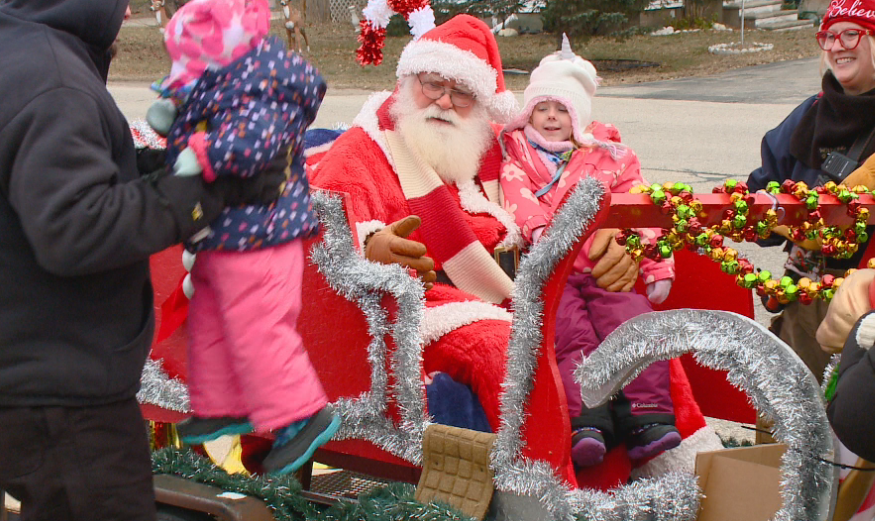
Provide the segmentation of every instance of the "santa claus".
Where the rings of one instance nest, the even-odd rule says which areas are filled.
[[[480,400],[493,431],[499,430],[499,397],[505,374],[505,351],[509,341],[511,313],[507,309],[513,282],[494,259],[494,251],[520,245],[520,234],[512,216],[501,208],[498,179],[502,156],[493,122],[508,122],[518,110],[514,95],[505,89],[497,44],[490,30],[481,20],[462,14],[437,27],[406,46],[398,62],[396,91],[373,94],[349,129],[331,147],[309,172],[313,187],[349,193],[362,254],[372,262],[397,263],[416,271],[426,287],[426,313],[420,330],[424,343],[424,368],[427,373],[442,372],[471,387]],[[594,271],[602,288],[637,276],[637,265],[605,234],[598,247],[605,251]]]

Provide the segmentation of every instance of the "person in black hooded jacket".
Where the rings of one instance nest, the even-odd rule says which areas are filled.
[[[0,486],[21,501],[23,520],[152,520],[156,518],[147,433],[135,396],[153,334],[154,314],[148,256],[190,237],[218,216],[224,206],[264,193],[275,199],[287,164],[274,165],[271,173],[249,181],[232,180],[207,186],[199,177],[177,177],[160,170],[144,175],[150,162],[157,167],[164,158],[137,157],[128,124],[105,87],[113,45],[128,12],[128,0],[0,0],[0,191]]]

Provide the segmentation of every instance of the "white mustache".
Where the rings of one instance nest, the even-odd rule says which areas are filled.
[[[445,121],[455,126],[460,123],[460,118],[452,109],[448,110],[443,110],[436,105],[432,104],[421,111],[420,115],[425,120],[433,118]]]

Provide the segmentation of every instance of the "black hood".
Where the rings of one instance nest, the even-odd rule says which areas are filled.
[[[0,12],[16,18],[45,25],[74,35],[90,46],[93,51],[107,51],[120,33],[119,32],[130,0],[0,0]]]

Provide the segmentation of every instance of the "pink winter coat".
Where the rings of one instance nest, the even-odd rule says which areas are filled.
[[[583,146],[575,151],[557,183],[539,199],[533,194],[550,182],[551,174],[527,139],[523,130],[519,129],[502,134],[506,153],[500,177],[505,209],[513,214],[525,240],[531,244],[533,231],[548,224],[568,191],[577,185],[578,181],[586,175],[600,180],[612,193],[626,193],[634,186],[647,183],[640,174],[640,163],[635,153],[629,148],[622,148],[626,152],[615,159],[607,148],[596,146]],[[674,258],[669,258],[658,262],[646,258],[641,261],[641,273],[646,284],[665,279],[673,280],[675,275]],[[620,143],[620,135],[615,126],[594,122],[586,129],[599,141],[609,143]],[[594,238],[590,237],[584,245],[574,264],[574,271],[588,274],[596,264],[586,255]],[[636,229],[645,243],[655,239],[661,231],[657,228]]]

